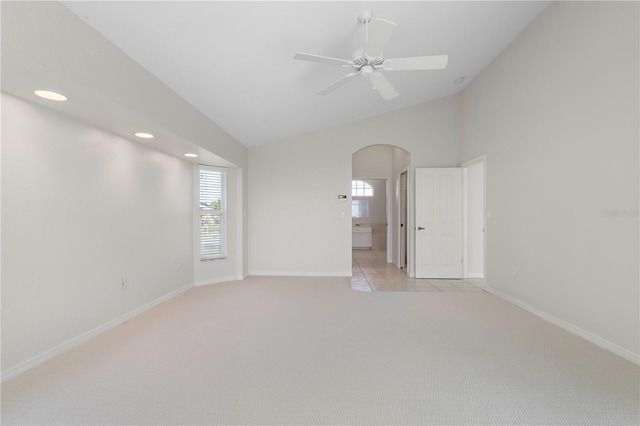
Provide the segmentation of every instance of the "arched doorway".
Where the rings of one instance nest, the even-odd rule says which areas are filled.
[[[354,280],[362,273],[362,268],[357,266],[359,261],[369,269],[377,267],[389,273],[395,271],[406,276],[407,267],[410,262],[407,233],[409,193],[408,189],[410,162],[410,153],[394,145],[380,144],[363,148],[352,154],[352,239],[353,245],[352,256],[354,267]],[[366,194],[358,188],[370,188]]]

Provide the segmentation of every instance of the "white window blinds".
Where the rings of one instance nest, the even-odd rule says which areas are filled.
[[[226,170],[204,166],[200,166],[199,174],[200,178],[199,200],[200,210],[200,259],[204,260],[224,258],[226,254],[225,227],[226,221]]]

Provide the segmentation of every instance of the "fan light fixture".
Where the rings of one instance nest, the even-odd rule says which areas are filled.
[[[365,65],[367,66],[363,66],[360,71],[360,76],[368,78],[369,77],[373,74],[373,67],[369,65]]]
[[[183,155],[186,157],[193,158],[199,157],[198,156],[198,155],[194,153],[187,153]]]
[[[67,97],[66,96],[59,93],[50,91],[42,90],[35,90],[34,93],[38,96],[45,99],[55,101],[66,101]]]

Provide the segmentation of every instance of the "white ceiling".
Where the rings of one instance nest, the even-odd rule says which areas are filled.
[[[540,1],[473,1],[469,2],[447,1],[374,2],[362,1],[287,1],[283,2],[157,1],[66,1],[64,5],[84,20],[242,144],[250,147],[372,116],[457,93],[487,66],[549,3]],[[350,59],[352,52],[364,45],[364,26],[357,21],[358,13],[371,8],[375,16],[395,22],[398,26],[385,50],[385,58],[449,54],[447,70],[387,72],[387,76],[401,96],[385,102],[365,79],[358,79],[325,97],[314,94],[350,71],[342,67],[294,60],[293,56],[297,51]],[[454,80],[463,76],[466,81],[455,85]]]

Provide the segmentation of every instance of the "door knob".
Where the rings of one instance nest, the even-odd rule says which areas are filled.
[[[426,228],[419,226],[418,225],[417,230],[423,230]]]

